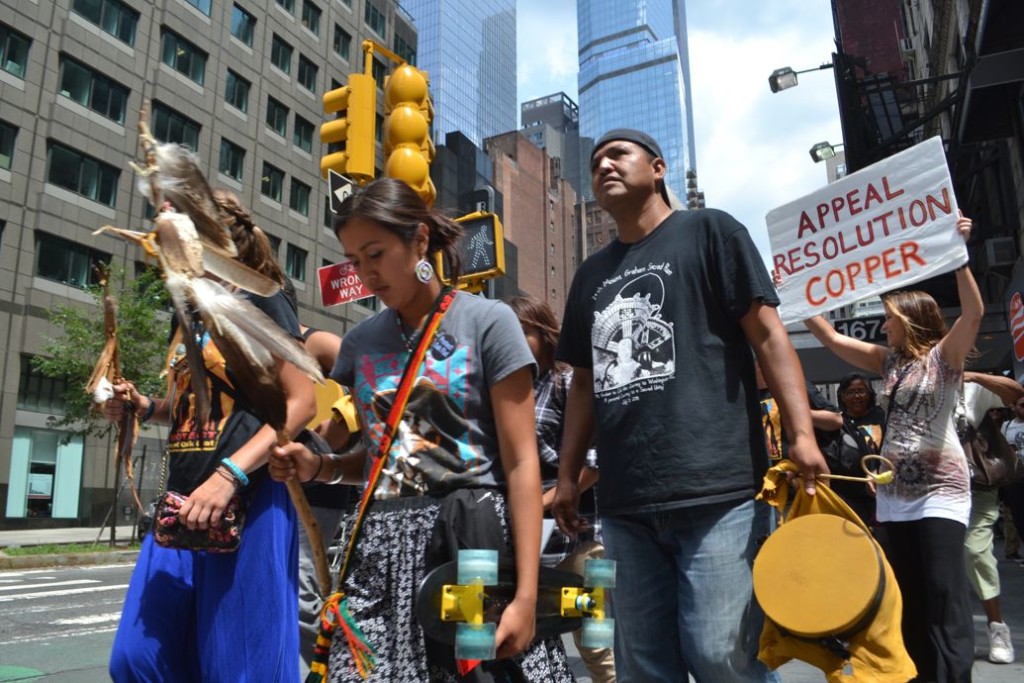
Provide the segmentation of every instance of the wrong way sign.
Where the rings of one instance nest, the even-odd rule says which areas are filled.
[[[373,296],[372,292],[366,288],[357,275],[354,267],[349,260],[317,269],[322,303],[326,307],[355,301]]]

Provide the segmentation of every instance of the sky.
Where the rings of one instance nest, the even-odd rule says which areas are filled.
[[[842,141],[833,75],[830,69],[799,75],[799,86],[773,95],[768,87],[768,77],[774,69],[788,65],[797,70],[812,69],[830,61],[835,39],[829,0],[689,0],[686,4],[694,111],[698,178],[708,206],[729,212],[746,225],[766,261],[770,257],[764,216],[772,209],[826,185],[825,164],[812,162],[808,150],[817,142],[828,141],[837,144]],[[563,91],[577,102],[577,70],[576,3],[572,0],[517,0],[518,93],[520,102]],[[682,197],[686,188],[673,188]]]

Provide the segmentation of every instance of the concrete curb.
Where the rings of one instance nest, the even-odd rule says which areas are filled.
[[[10,556],[0,551],[0,570],[16,570],[55,567],[96,565],[105,564],[134,563],[139,555],[139,550],[117,550],[86,553],[66,553]]]

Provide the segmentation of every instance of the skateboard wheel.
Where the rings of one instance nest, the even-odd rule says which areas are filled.
[[[614,619],[610,618],[599,619],[591,618],[584,618],[582,622],[582,630],[580,643],[582,647],[593,649],[612,648],[614,643]]]
[[[584,578],[584,585],[591,588],[614,588],[616,581],[616,564],[614,560],[600,559],[590,559],[585,561]]]
[[[457,571],[457,582],[462,585],[474,584],[493,585],[498,584],[498,554],[496,550],[485,550],[476,549],[472,550],[460,550],[458,554]]]
[[[455,654],[457,659],[476,660],[494,660],[496,655],[496,623],[473,624],[459,623],[456,627]]]

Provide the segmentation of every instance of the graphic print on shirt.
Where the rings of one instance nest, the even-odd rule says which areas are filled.
[[[605,402],[628,403],[649,391],[660,391],[675,374],[675,349],[673,325],[662,318],[666,292],[664,280],[655,270],[671,274],[666,264],[652,265],[645,268],[626,269],[624,276],[635,276],[619,288],[610,302],[595,311],[592,333],[595,395]],[[605,282],[605,287],[621,280],[622,275]]]
[[[191,391],[191,374],[188,370],[179,330],[176,334],[173,345],[175,350],[169,357],[171,383],[174,388],[169,397],[177,397],[172,404],[172,425],[168,438],[167,448],[169,453],[215,452],[217,448],[220,437],[234,408],[235,400],[224,388],[230,386],[226,371],[226,363],[221,353],[212,342],[208,333],[204,333],[199,340],[205,365],[207,390],[210,397],[210,416],[205,426],[198,423],[194,396]]]
[[[388,498],[446,491],[473,477],[473,468],[481,459],[480,453],[469,441],[469,425],[466,413],[469,352],[464,345],[440,361],[428,354],[425,365],[413,387],[374,497]],[[356,393],[359,399],[361,418],[368,427],[367,433],[374,456],[381,437],[409,354],[364,355],[357,373]]]

